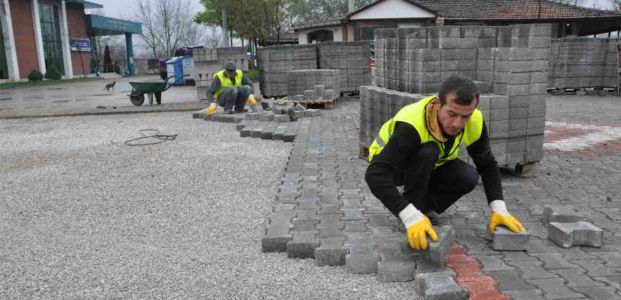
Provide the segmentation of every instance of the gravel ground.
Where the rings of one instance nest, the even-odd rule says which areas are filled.
[[[0,298],[340,298],[415,298],[414,283],[379,283],[374,276],[349,274],[344,267],[316,267],[313,260],[288,259],[285,254],[263,254],[259,249],[265,218],[269,215],[270,203],[282,174],[291,145],[280,142],[240,138],[233,125],[192,120],[189,113],[148,114],[7,120],[0,120]],[[163,134],[179,134],[176,140],[150,146],[128,147],[122,141],[139,136],[138,129],[157,128]]]

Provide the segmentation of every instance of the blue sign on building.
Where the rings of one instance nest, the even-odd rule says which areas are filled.
[[[90,39],[82,39],[72,38],[71,40],[70,38],[70,43],[71,51],[88,52],[92,51],[91,50],[91,43]]]

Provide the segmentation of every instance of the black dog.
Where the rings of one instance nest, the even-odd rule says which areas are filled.
[[[114,81],[105,85],[105,88],[109,93],[110,89],[114,89],[114,87],[116,83],[116,81]]]

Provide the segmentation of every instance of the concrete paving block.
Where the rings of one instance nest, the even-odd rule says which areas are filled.
[[[276,126],[274,125],[268,125],[264,127],[261,134],[261,139],[271,139],[273,138],[273,134]]]
[[[289,232],[291,225],[287,220],[281,220],[277,222],[273,221],[266,227],[265,235],[262,239],[262,252],[283,252],[287,251],[287,243],[293,238]]]
[[[372,241],[368,239],[367,233],[346,233],[348,244],[346,246],[349,250],[349,254],[346,255],[346,267],[350,273],[361,274],[373,274],[378,272],[378,263],[380,258],[373,250]],[[359,241],[356,243],[350,243],[353,241]],[[358,239],[355,238],[359,235]]]
[[[469,298],[469,292],[465,287],[459,286],[451,275],[444,273],[428,273],[424,274],[417,274],[416,276],[417,290],[419,295],[423,296],[425,300],[465,300]]]
[[[400,257],[394,256],[389,258],[383,259],[378,263],[378,267],[377,280],[381,282],[404,282],[411,281],[415,279],[416,269],[416,263],[412,260],[405,256]]]
[[[319,242],[315,236],[319,233],[316,231],[293,231],[292,234],[293,238],[287,243],[287,254],[289,258],[314,258],[315,249],[320,246]]]
[[[236,124],[236,130],[239,131],[243,130],[243,129],[249,124],[245,122],[241,122]]]
[[[579,221],[581,222],[568,223],[550,222],[548,228],[548,238],[558,245],[564,248],[568,248],[574,246],[582,246],[601,247],[603,238],[603,230],[589,222]]]
[[[340,266],[345,265],[345,258],[347,254],[347,250],[344,245],[345,237],[329,237],[327,238],[319,238],[320,243],[319,247],[315,249],[315,264],[318,266]]]
[[[265,122],[273,121],[274,119],[274,114],[275,113],[270,112],[261,114],[260,113],[259,120]]]
[[[555,206],[549,205],[545,205],[543,209],[543,218],[545,222],[573,223],[581,221],[590,222],[590,221],[587,217],[581,216],[579,214],[575,207],[567,205],[561,205]]]
[[[321,115],[321,111],[318,109],[307,109],[305,110],[304,111],[304,117],[316,117]]]
[[[448,252],[450,248],[454,243],[455,239],[455,232],[452,226],[448,225],[434,228],[438,236],[438,240],[434,241],[428,238],[429,243],[429,247],[427,251],[429,257],[431,261],[441,266],[445,266],[446,259]]]
[[[288,115],[284,114],[277,114],[275,115],[274,116],[274,121],[277,122],[288,122],[290,121],[290,117]]]
[[[315,99],[315,95],[314,90],[304,90],[304,101],[314,101]]]
[[[528,250],[529,241],[530,235],[527,231],[519,233],[515,233],[503,226],[497,226],[495,233],[493,236],[493,249],[498,250],[515,251],[519,251]]]
[[[245,118],[248,120],[259,120],[261,115],[264,113],[258,113],[250,112],[245,114]]]

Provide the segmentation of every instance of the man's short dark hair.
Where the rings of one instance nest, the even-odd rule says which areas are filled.
[[[443,106],[446,102],[447,94],[451,92],[455,92],[456,96],[455,103],[459,105],[470,105],[474,99],[479,100],[480,93],[478,88],[475,83],[471,80],[467,78],[457,75],[452,75],[442,83],[440,88],[439,97],[441,103]]]

